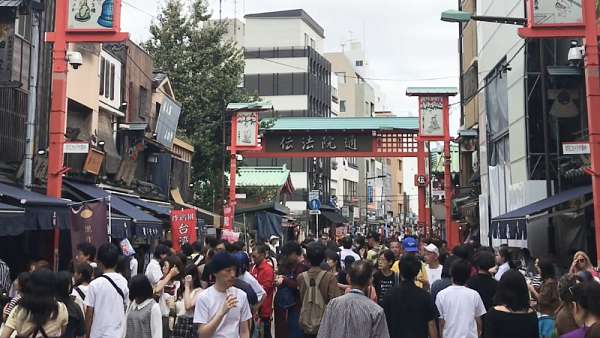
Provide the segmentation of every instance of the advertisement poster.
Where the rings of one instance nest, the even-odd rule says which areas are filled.
[[[71,209],[71,243],[74,258],[77,253],[77,245],[84,242],[90,243],[97,247],[108,242],[107,225],[107,204],[103,201],[101,202],[87,203]]]
[[[171,226],[173,247],[175,251],[179,252],[182,244],[195,242],[197,239],[197,228],[196,209],[185,209],[183,210],[171,210]]]
[[[114,0],[69,0],[68,7],[68,30],[111,30],[114,26],[113,18],[114,10]]]
[[[439,96],[424,96],[420,98],[420,119],[421,117],[420,126],[421,130],[420,131],[421,136],[437,136],[441,137],[444,136],[444,98]]]
[[[560,24],[579,24],[583,23],[583,17],[582,0],[534,0],[534,21],[535,25]]]
[[[258,112],[238,112],[237,115],[237,145],[243,147],[256,147],[258,144]]]

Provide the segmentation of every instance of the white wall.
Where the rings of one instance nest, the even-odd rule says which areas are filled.
[[[317,33],[299,18],[246,18],[246,31],[245,48],[252,48],[305,46],[305,33],[315,41],[315,49],[321,54],[323,50],[324,40]]]
[[[298,58],[277,58],[259,59],[253,58],[245,60],[245,68],[244,73],[248,75],[255,74],[261,74],[266,73],[270,74],[277,73],[299,73],[308,72],[308,58],[304,57],[300,57]]]
[[[288,96],[261,96],[263,101],[270,101],[273,105],[274,110],[278,111],[285,110],[308,110],[308,99],[306,95],[290,95]]]

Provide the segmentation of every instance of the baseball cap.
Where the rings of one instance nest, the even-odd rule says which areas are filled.
[[[424,247],[424,250],[428,252],[435,253],[438,257],[439,255],[439,251],[438,247],[434,244],[431,243]]]
[[[411,237],[408,237],[403,240],[402,245],[405,252],[411,253],[418,252],[418,245],[417,240]]]

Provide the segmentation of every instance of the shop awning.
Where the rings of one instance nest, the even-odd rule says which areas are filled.
[[[129,203],[141,208],[155,213],[160,216],[166,217],[170,217],[170,212],[172,208],[169,206],[160,203],[142,199],[140,198],[124,196],[117,196],[120,198]]]
[[[499,221],[517,219],[523,219],[527,217],[541,212],[566,202],[592,193],[592,186],[583,186],[577,188],[571,189],[550,197],[528,205],[492,219],[492,222]]]
[[[120,197],[114,194],[112,194],[94,185],[89,184],[77,183],[71,181],[65,180],[64,183],[71,188],[83,194],[92,199],[98,199],[107,198],[110,194],[110,204],[112,210],[132,219],[135,227],[134,234],[144,237],[155,237],[154,234],[162,232],[162,221],[155,217],[144,212],[133,205],[128,203]]]
[[[68,209],[68,201],[50,197],[34,192],[26,190],[16,186],[0,183],[0,201],[4,203],[0,208],[0,236],[17,236],[25,231],[44,230],[49,230],[54,229],[54,222],[62,229],[68,229],[70,226],[70,217]]]
[[[329,220],[332,224],[337,225],[342,225],[349,222],[348,221],[348,220],[340,214],[339,213],[325,210],[322,210],[321,213],[322,216]]]

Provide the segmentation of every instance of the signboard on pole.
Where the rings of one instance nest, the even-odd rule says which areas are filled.
[[[420,116],[420,136],[431,137],[444,137],[444,97],[440,96],[419,96]]]
[[[115,24],[114,20],[115,14],[115,5],[113,0],[68,0],[68,17],[67,22],[69,30],[93,30],[97,31],[102,30],[106,30],[110,31],[115,29]]]
[[[320,191],[318,190],[312,190],[309,192],[308,199],[309,202],[313,200],[320,200]]]
[[[182,244],[195,242],[197,237],[197,228],[196,209],[185,209],[183,210],[171,210],[171,226],[173,247],[175,251],[179,252]]]
[[[582,0],[534,0],[536,1],[531,1],[533,6],[533,22],[535,26],[550,25],[563,25],[567,24],[572,25],[583,24],[583,13]]]
[[[237,123],[237,148],[252,147],[258,147],[259,125],[259,117],[258,112],[238,112],[236,117]]]
[[[65,142],[63,148],[65,154],[86,154],[88,153],[90,148],[88,142]]]
[[[590,154],[590,144],[587,142],[564,142],[562,143],[563,155],[583,155]]]

